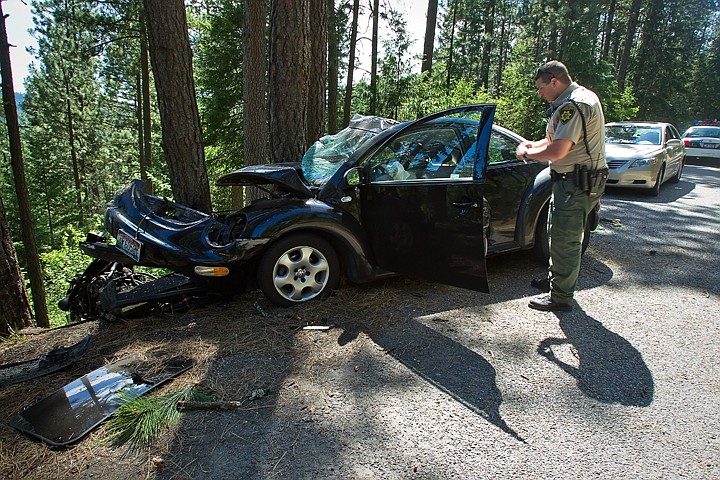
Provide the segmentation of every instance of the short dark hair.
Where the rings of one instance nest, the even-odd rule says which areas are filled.
[[[548,83],[553,77],[564,83],[572,83],[572,79],[569,74],[566,66],[561,61],[553,60],[544,64],[540,67],[535,75],[534,80],[542,79],[543,83]]]

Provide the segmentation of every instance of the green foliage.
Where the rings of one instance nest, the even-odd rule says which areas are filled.
[[[56,248],[47,250],[40,254],[43,271],[51,327],[67,324],[69,320],[67,313],[62,311],[57,307],[58,301],[64,297],[69,286],[69,281],[77,275],[83,272],[91,260],[81,252],[78,246],[79,242],[85,239],[86,234],[69,225],[59,234],[60,242]]]
[[[707,28],[709,36],[712,40],[707,48],[701,51],[692,69],[691,92],[691,104],[686,121],[687,126],[693,120],[720,120],[720,84],[717,80],[720,72],[720,15],[715,17],[713,24]]]
[[[618,0],[614,16],[610,17],[609,0],[544,1],[448,0],[440,3],[437,43],[432,71],[418,75],[419,58],[411,58],[406,19],[385,3],[380,16],[388,33],[382,40],[377,79],[377,115],[409,121],[441,109],[472,103],[497,102],[496,122],[532,139],[544,136],[546,103],[538,96],[532,78],[539,64],[555,58],[566,62],[574,79],[598,93],[608,121],[629,119],[666,120],[681,128],[694,119],[720,118],[720,27],[718,0],[643,0],[637,28],[630,32],[629,58],[622,88],[617,75],[628,31],[632,0]],[[56,324],[64,318],[55,308],[71,277],[83,269],[86,262],[74,246],[88,229],[102,230],[99,219],[116,191],[140,175],[138,108],[140,85],[140,41],[142,0],[70,2],[63,0],[33,0],[38,45],[37,62],[27,82],[22,131],[26,172],[38,242],[46,269],[50,308]],[[188,5],[196,82],[214,209],[218,211],[230,208],[230,189],[214,187],[217,177],[243,165],[242,70],[243,0],[192,0]],[[152,160],[147,173],[157,196],[173,198],[163,157],[156,100],[151,90]],[[348,70],[351,1],[335,2],[334,14],[341,80]],[[12,174],[7,161],[0,164],[0,196],[5,204],[12,233],[20,233]],[[351,113],[370,113],[370,80],[364,76],[355,86]],[[0,151],[7,152],[7,134],[0,124]],[[339,81],[340,100],[345,86]]]
[[[128,443],[133,447],[139,447],[148,444],[164,430],[178,423],[180,416],[177,406],[179,401],[190,401],[205,402],[213,400],[206,392],[192,385],[185,385],[174,391],[162,396],[145,396],[135,397],[127,394],[123,399],[124,405],[115,412],[107,424],[107,428],[116,444],[122,445]]]
[[[194,33],[193,42],[195,75],[199,109],[203,128],[206,161],[214,210],[227,210],[231,207],[230,188],[217,188],[215,182],[220,176],[244,166],[243,119],[243,30],[244,2],[240,0],[220,0],[216,2],[207,2],[203,8],[193,8],[190,22]]]

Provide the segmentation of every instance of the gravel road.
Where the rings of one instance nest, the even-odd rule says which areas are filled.
[[[601,222],[583,262],[574,312],[553,314],[528,309],[528,298],[536,293],[528,282],[544,270],[528,253],[489,259],[490,295],[400,278],[370,285],[345,287],[327,301],[293,311],[295,318],[284,318],[278,313],[248,322],[254,299],[249,297],[176,319],[163,330],[149,330],[143,344],[170,341],[190,330],[212,350],[213,342],[225,341],[222,353],[207,354],[200,379],[227,399],[240,398],[259,386],[270,393],[242,411],[213,411],[184,416],[178,428],[143,452],[108,451],[78,459],[81,448],[65,454],[75,470],[54,467],[54,478],[138,478],[141,474],[160,479],[619,479],[720,479],[720,221],[720,167],[687,166],[680,184],[666,184],[658,197],[612,189],[604,196]],[[283,345],[232,352],[232,339],[210,340],[212,321],[228,326],[224,336],[260,337],[282,331]],[[334,327],[327,330],[289,330],[300,319],[321,321]],[[30,471],[28,478],[47,478],[47,467]],[[240,322],[242,329],[230,330],[231,322]]]
[[[575,310],[571,313],[543,313],[527,309],[530,278],[544,271],[529,255],[521,254],[489,260],[490,296],[400,278],[380,286],[352,287],[358,308],[334,312],[331,298],[321,310],[338,326],[327,333],[303,332],[293,340],[294,359],[261,354],[251,359],[277,387],[268,409],[244,413],[209,414],[180,428],[179,439],[168,445],[166,457],[172,467],[158,473],[158,478],[427,479],[593,478],[606,479],[720,479],[720,263],[720,168],[688,165],[680,184],[666,184],[658,197],[611,189],[604,198],[601,225],[583,262]],[[218,367],[218,378],[228,379],[250,359],[243,356]],[[396,306],[375,312],[371,304],[384,295],[394,295]]]

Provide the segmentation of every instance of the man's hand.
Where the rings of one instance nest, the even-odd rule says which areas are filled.
[[[531,143],[529,142],[519,144],[516,148],[516,150],[515,154],[517,159],[525,161],[527,160],[527,143]]]

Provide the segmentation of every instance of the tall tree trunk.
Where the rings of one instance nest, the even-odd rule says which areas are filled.
[[[484,14],[484,21],[483,46],[482,62],[480,76],[481,85],[488,89],[489,85],[490,57],[493,42],[494,30],[495,6],[495,0],[488,0]]]
[[[12,76],[12,72],[4,13],[0,1],[0,67],[2,83],[2,96],[8,134],[12,169],[19,212],[22,238],[25,249],[25,260],[33,296],[33,303],[36,321],[40,327],[49,327],[49,318],[46,301],[46,294],[38,252],[36,245],[34,226],[30,204],[30,197],[26,182],[18,117]],[[2,237],[4,262],[8,263],[7,274],[8,279],[14,275],[9,262],[16,261],[14,249],[9,235],[3,206],[0,222],[4,225]],[[14,286],[8,284],[4,289],[10,294],[15,293],[19,296],[24,295],[18,288],[16,279]],[[17,320],[21,325],[29,321],[19,309]],[[10,323],[4,311],[0,323]],[[3,309],[8,305],[0,300]],[[6,243],[6,236],[10,241],[10,248]],[[6,285],[4,279],[0,285]],[[19,306],[23,303],[15,301]]]
[[[306,146],[308,147],[322,136],[324,129],[324,122],[326,95],[327,61],[328,37],[327,4],[324,0],[311,0],[309,8],[309,20],[312,24],[313,35],[309,35],[309,84],[307,114],[307,131]]]
[[[376,115],[378,91],[377,90],[377,77],[378,55],[378,48],[379,38],[378,34],[379,26],[379,0],[374,0],[373,5],[372,17],[373,21],[371,56],[371,69],[370,92],[370,112],[372,115]]]
[[[152,164],[152,128],[151,109],[150,86],[150,71],[148,46],[146,22],[147,22],[146,15],[143,9],[140,14],[139,22],[140,28],[140,55],[142,100],[142,123],[144,147],[143,149],[144,157],[144,168],[146,172],[150,171]],[[144,191],[149,194],[152,194],[154,190],[152,181],[149,177],[145,179]]]
[[[271,159],[273,163],[292,161],[298,161],[306,149],[307,135],[306,123],[309,79],[309,0],[273,0],[270,23],[271,27],[269,78]]]
[[[246,0],[244,5],[243,46],[243,103],[244,165],[259,165],[265,163],[267,154],[266,141],[267,132],[266,81],[267,62],[266,55],[267,50],[266,45],[267,10],[265,0]],[[242,207],[242,187],[233,187],[233,208]],[[257,188],[247,187],[247,200],[251,201],[259,197],[261,193]]]
[[[33,322],[29,302],[22,275],[8,226],[3,202],[0,197],[0,336],[5,337],[22,328],[32,326]]]
[[[640,9],[642,0],[633,0],[630,11],[626,35],[617,75],[620,88],[624,90],[628,64],[630,59],[630,55],[634,44]]]
[[[143,127],[142,98],[142,84],[141,75],[139,72],[136,76],[136,104],[135,113],[137,125],[136,129],[138,148],[140,175],[141,180],[146,183],[148,178],[146,167],[144,134]]]
[[[603,58],[607,59],[609,55],[611,43],[617,0],[611,0],[607,15],[605,31],[602,54]]]
[[[343,123],[343,127],[349,126],[352,97],[353,85],[353,78],[355,65],[356,49],[358,23],[359,11],[359,6],[360,0],[354,0],[353,9],[353,17],[352,19],[349,58],[347,78],[344,103]]]
[[[506,63],[507,49],[506,51],[507,46],[506,31],[507,19],[505,16],[505,12],[503,12],[501,28],[498,45],[499,44],[498,60],[496,68],[494,91],[497,95],[501,95],[502,91],[502,75]]]
[[[446,83],[446,91],[449,95],[451,89],[452,73],[454,49],[455,31],[456,26],[457,22],[457,11],[458,7],[457,5],[458,1],[453,1],[452,4],[453,11],[452,16],[452,20],[450,38],[450,42],[448,50],[447,72]]]
[[[64,77],[64,82],[66,98],[66,106],[67,132],[75,186],[77,205],[78,203],[78,216],[77,220],[79,225],[84,225],[84,220],[82,194],[82,184],[80,168],[75,145],[73,118],[73,112],[72,107],[68,77]]]
[[[438,0],[428,0],[428,4],[426,18],[426,24],[424,40],[423,56],[421,68],[421,73],[425,72],[429,72],[432,70],[432,66],[434,51],[435,32],[436,28],[438,4]]]
[[[167,0],[163,1],[143,0],[147,19],[149,49],[158,100],[163,136],[162,144],[165,151],[173,194],[177,202],[203,212],[211,212],[209,184],[205,162],[203,141],[192,70],[192,55],[188,35],[185,6],[183,0]]]
[[[339,70],[338,33],[337,16],[334,4],[334,0],[327,0],[328,24],[328,82],[327,117],[327,134],[334,134],[338,131],[337,127],[338,107],[338,78]]]

